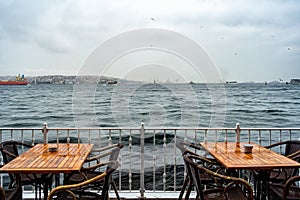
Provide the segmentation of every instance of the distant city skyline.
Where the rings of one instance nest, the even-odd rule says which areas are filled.
[[[50,75],[77,75],[81,69],[84,62],[95,49],[113,37],[128,31],[146,28],[153,28],[174,31],[187,37],[203,48],[218,70],[223,82],[232,80],[240,82],[289,81],[293,78],[300,78],[300,1],[292,0],[264,1],[254,0],[225,0],[205,1],[189,0],[185,1],[175,0],[160,1],[156,0],[150,1],[139,0],[111,1],[106,0],[100,1],[93,0],[89,1],[52,1],[48,0],[36,2],[26,1],[0,1],[0,76],[24,74],[27,76]],[[141,81],[150,82],[156,80],[163,82],[185,82],[189,80],[197,82],[206,81],[197,78],[193,79],[193,75],[190,71],[190,77],[159,62],[135,66],[126,66],[125,59],[146,59],[145,55],[141,54],[129,55],[118,65],[129,69],[126,74],[119,75],[117,68],[107,74],[90,74],[94,75],[109,75]],[[180,61],[162,53],[158,55],[152,52],[158,61],[172,60],[178,64]]]

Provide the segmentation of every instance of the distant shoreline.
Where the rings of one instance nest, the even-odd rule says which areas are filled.
[[[37,76],[28,76],[26,77],[30,84],[64,84],[69,85],[85,83],[94,84],[96,83],[101,84],[116,84],[121,82],[124,83],[134,83],[151,84],[151,82],[143,81],[128,80],[111,77],[102,76],[86,75],[39,75]],[[279,81],[262,81],[264,82],[246,81],[242,82],[234,81],[230,80],[230,81],[219,82],[213,84],[225,84],[232,85],[230,84],[249,83],[262,83],[266,85],[269,84],[300,84],[300,79],[292,78],[289,82]],[[198,82],[190,81],[185,83],[183,82],[157,82],[157,84],[208,84],[204,82]],[[0,76],[0,80],[11,80],[15,79],[16,76]]]

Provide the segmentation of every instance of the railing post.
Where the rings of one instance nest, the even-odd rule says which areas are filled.
[[[47,123],[44,123],[43,126],[43,131],[42,129],[43,135],[43,143],[46,144],[48,143],[48,139],[47,135],[48,131]]]
[[[236,143],[239,144],[240,142],[240,132],[241,132],[240,128],[240,124],[238,123],[237,123],[235,128],[236,136]]]
[[[144,123],[141,123],[140,136],[141,156],[140,154],[141,161],[140,178],[140,198],[138,199],[145,199],[144,192],[145,194],[144,181],[144,144],[145,134]]]

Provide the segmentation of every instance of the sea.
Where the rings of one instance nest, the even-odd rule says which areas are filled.
[[[210,84],[154,83],[119,83],[115,85],[96,84],[68,85],[40,84],[30,84],[26,86],[0,86],[0,128],[41,128],[45,122],[50,127],[120,127],[139,128],[143,122],[145,127],[187,127],[191,128],[198,127],[219,127],[234,128],[238,122],[241,127],[265,128],[280,127],[300,127],[300,85],[296,85],[277,82],[278,83],[254,83]],[[177,173],[177,186],[182,185],[183,165],[175,167],[171,164],[166,168],[170,173],[170,180],[174,179],[174,169]],[[155,171],[158,173],[156,189],[163,189],[162,180],[164,167]],[[133,189],[139,189],[139,174],[133,174]],[[149,177],[145,179],[146,187],[152,188],[152,171],[148,171]],[[128,184],[128,171],[122,177],[123,187]],[[153,142],[145,142],[146,148],[152,149]],[[172,180],[166,189],[174,190]],[[122,160],[127,160],[125,155]],[[157,140],[163,139],[157,136]],[[85,134],[80,136],[84,138]]]
[[[45,122],[51,127],[139,127],[142,122],[147,127],[235,127],[237,122],[242,127],[300,127],[300,85],[294,85],[282,83],[267,84],[261,83],[239,83],[235,84],[150,84],[88,85],[74,85],[32,84],[25,86],[0,86],[0,128],[11,128],[42,127]]]

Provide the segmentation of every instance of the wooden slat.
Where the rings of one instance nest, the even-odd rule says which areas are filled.
[[[50,147],[57,147],[57,144],[37,144],[32,148],[16,158],[7,164],[0,168],[0,172],[3,171],[7,172],[20,173],[68,173],[72,171],[80,170],[82,166],[84,161],[90,152],[94,144],[58,144],[58,152],[49,152],[48,149]]]
[[[243,145],[247,143],[223,142],[207,142],[205,143],[200,143],[207,151],[228,169],[268,169],[281,168],[300,167],[300,163],[288,158],[273,151],[265,148],[254,143],[253,143],[253,148],[252,153],[244,153]]]

